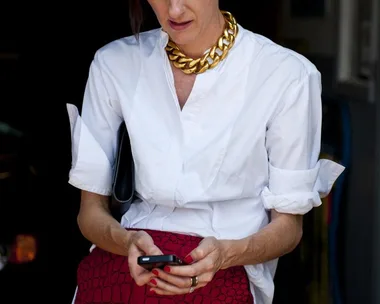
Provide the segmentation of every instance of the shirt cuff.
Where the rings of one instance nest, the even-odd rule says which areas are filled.
[[[330,192],[336,180],[345,169],[342,165],[327,159],[320,159],[314,168],[307,170],[290,170],[280,169],[269,165],[269,185],[263,189],[261,196],[265,209],[274,209],[280,213],[301,214],[305,214],[310,211],[313,207],[317,207],[322,204],[321,199],[327,196]]]
[[[113,170],[107,156],[104,151],[91,133],[86,125],[81,118],[75,105],[68,104],[67,108],[69,116],[71,129],[72,165],[69,175],[69,183],[77,188],[103,195],[111,195]]]

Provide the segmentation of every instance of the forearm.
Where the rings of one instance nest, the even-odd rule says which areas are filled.
[[[97,246],[107,251],[120,255],[127,255],[129,245],[129,241],[133,232],[128,231],[121,226],[110,214],[108,207],[108,198],[106,197],[84,191],[83,190],[81,200],[81,207],[78,216],[78,225],[83,236]]]
[[[223,268],[239,265],[253,265],[265,262],[282,256],[292,251],[298,244],[302,237],[302,216],[298,215],[280,214],[275,211],[272,211],[272,219],[270,223],[258,232],[246,238],[239,240],[234,240],[224,241],[225,254],[226,258]]]

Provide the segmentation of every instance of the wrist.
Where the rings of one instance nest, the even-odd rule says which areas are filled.
[[[123,241],[123,245],[126,249],[127,254],[128,253],[132,244],[133,244],[133,240],[134,236],[136,233],[136,231],[132,231],[124,230],[126,231],[126,235],[124,237]]]
[[[244,265],[244,261],[243,257],[247,251],[248,245],[246,239],[240,239],[238,240],[222,240],[220,241],[221,243],[223,260],[221,268],[222,269],[230,268],[231,267]]]

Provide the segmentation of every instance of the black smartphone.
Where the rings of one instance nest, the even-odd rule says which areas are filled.
[[[142,256],[138,257],[137,263],[141,266],[148,270],[152,270],[154,268],[163,268],[167,265],[176,265],[174,266],[182,265],[185,263],[179,258],[175,255],[154,255],[152,256]]]

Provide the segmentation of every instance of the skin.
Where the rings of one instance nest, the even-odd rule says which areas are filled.
[[[219,9],[219,4],[217,0],[196,0],[192,1],[186,0],[148,0],[148,1],[156,15],[159,22],[163,29],[180,48],[184,53],[193,58],[197,58],[201,57],[205,50],[206,50],[215,44],[222,33],[225,25],[224,18]],[[170,20],[180,23],[188,21],[192,21],[191,25],[184,30],[178,31],[171,28],[170,24]]]
[[[218,270],[241,265],[252,265],[265,262],[279,257],[292,251],[300,242],[302,235],[302,215],[281,214],[272,209],[270,223],[260,231],[243,239],[235,240],[218,240],[213,237],[205,237],[198,247],[188,254],[185,260],[189,265],[167,267],[163,270],[157,269],[148,271],[137,265],[137,257],[141,255],[151,255],[162,254],[161,250],[155,245],[151,237],[145,231],[127,231],[111,216],[108,207],[108,197],[88,192],[82,191],[81,205],[78,217],[78,225],[83,235],[93,243],[107,251],[128,257],[130,272],[137,285],[142,286],[148,284],[151,288],[151,292],[163,295],[170,295],[185,294],[189,292],[191,276],[198,276],[199,282],[196,288],[201,288],[210,282]],[[198,58],[217,41],[224,28],[224,20],[219,10],[218,0],[147,0],[152,7],[162,27],[168,34],[180,47],[185,54],[194,58]],[[195,79],[194,75],[187,75],[177,70],[173,69],[178,99],[182,109],[192,88]],[[169,24],[169,19],[179,23],[192,20],[191,26],[182,31],[173,30]]]

